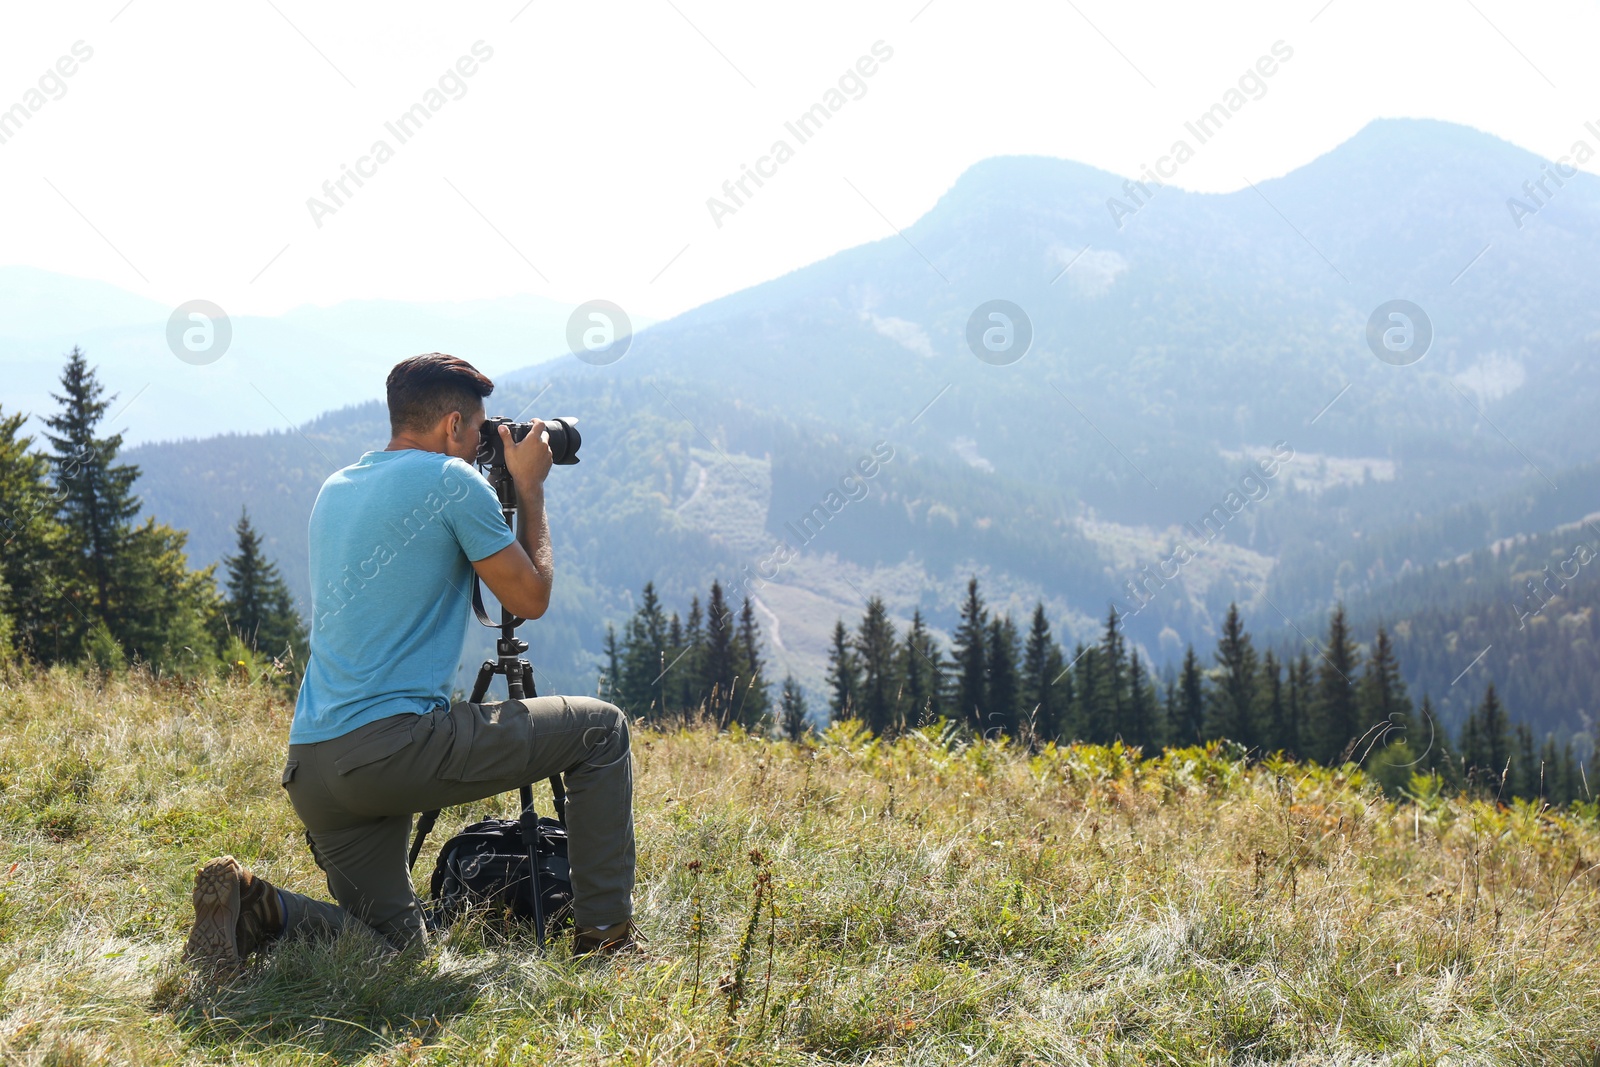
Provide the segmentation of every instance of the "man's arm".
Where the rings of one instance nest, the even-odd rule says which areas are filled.
[[[509,427],[499,427],[507,462],[516,489],[518,504],[516,540],[504,549],[472,564],[478,575],[504,607],[524,619],[539,619],[549,607],[553,583],[553,557],[544,502],[544,483],[553,459],[547,440],[543,421],[534,419],[531,430],[519,444],[511,442]]]

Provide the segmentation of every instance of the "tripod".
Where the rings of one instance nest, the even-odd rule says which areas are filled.
[[[497,659],[482,661],[469,699],[472,704],[481,704],[495,675],[506,678],[508,700],[537,697],[531,663],[523,655],[530,646],[516,635],[516,630],[525,620],[513,614],[502,604],[498,623],[490,618],[483,603],[481,583],[474,573],[472,601],[474,613],[481,624],[501,630],[496,645]],[[537,821],[531,784],[524,784],[519,791],[521,806],[520,822],[524,841],[528,845],[535,927],[539,945],[544,947],[545,919],[538,882]],[[513,526],[517,503],[514,482],[502,459],[489,467],[486,476],[499,498],[502,514],[508,526]],[[435,809],[421,813],[409,855],[408,868],[414,868],[425,840],[436,824],[440,811]],[[564,824],[566,793],[560,773],[548,777],[557,820]]]

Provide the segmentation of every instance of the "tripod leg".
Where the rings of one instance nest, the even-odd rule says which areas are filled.
[[[491,661],[484,661],[480,666],[469,701],[473,703],[481,703],[487,694],[488,687],[495,672],[495,663]]]

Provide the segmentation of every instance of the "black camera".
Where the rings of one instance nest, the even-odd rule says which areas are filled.
[[[517,422],[504,416],[485,419],[480,428],[480,439],[476,460],[479,466],[491,468],[505,467],[505,456],[499,428],[503,424],[510,428],[512,441],[520,443],[532,429],[532,422]],[[581,437],[576,427],[577,417],[560,417],[544,420],[546,433],[554,464],[566,465],[579,463],[578,451],[581,444]]]

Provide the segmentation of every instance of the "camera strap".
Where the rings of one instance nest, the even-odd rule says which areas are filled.
[[[489,617],[483,601],[481,580],[475,571],[472,580],[472,607],[478,621],[486,627],[495,628],[500,625]]]

